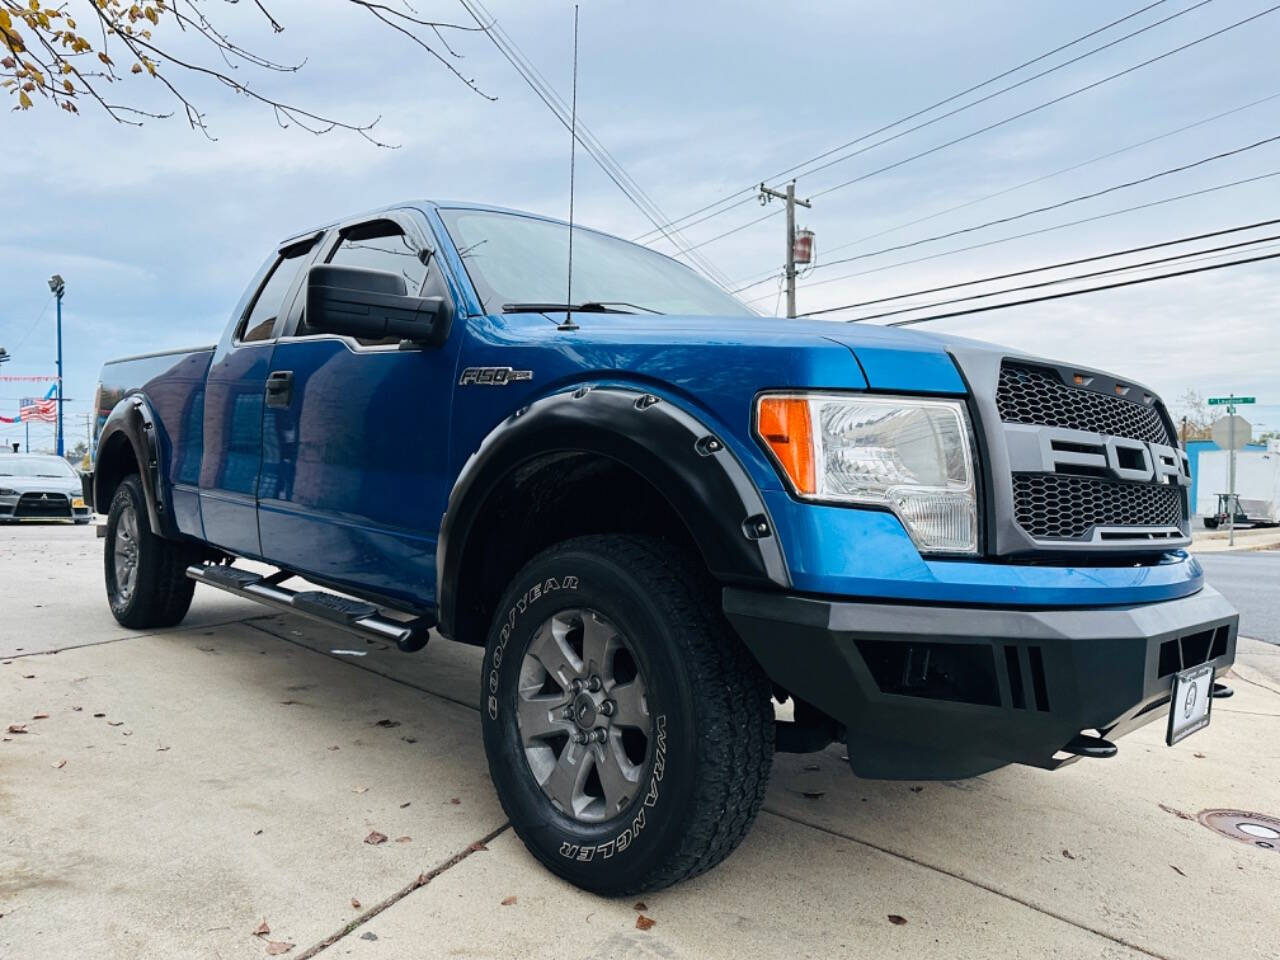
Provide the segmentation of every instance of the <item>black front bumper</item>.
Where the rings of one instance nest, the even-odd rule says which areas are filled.
[[[1211,587],[1179,600],[1121,608],[1034,610],[967,608],[827,600],[727,587],[723,595],[724,612],[775,684],[833,717],[846,728],[850,762],[859,776],[887,779],[953,779],[974,776],[1013,762],[1052,769],[1077,758],[1062,751],[1085,730],[1111,740],[1149,721],[1166,718],[1174,672],[1209,661],[1221,672],[1234,661],[1239,614]]]

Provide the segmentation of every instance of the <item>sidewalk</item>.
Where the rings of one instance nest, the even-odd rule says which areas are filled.
[[[1235,531],[1235,543],[1234,547],[1229,544],[1229,532],[1223,529],[1216,530],[1198,529],[1193,531],[1193,542],[1190,548],[1191,553],[1204,553],[1230,551],[1244,551],[1280,549],[1280,526],[1267,528],[1240,528]]]

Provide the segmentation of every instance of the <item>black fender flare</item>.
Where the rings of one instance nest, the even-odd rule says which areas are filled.
[[[722,582],[787,588],[791,582],[773,522],[760,493],[736,455],[714,431],[672,402],[639,390],[614,387],[582,387],[547,396],[515,412],[490,432],[464,466],[451,491],[437,546],[437,606],[441,633],[454,635],[459,578],[468,539],[490,496],[504,478],[523,465],[552,453],[584,452],[608,457],[637,472],[662,494],[691,533],[711,573]]]
[[[146,398],[140,394],[133,394],[119,401],[112,410],[98,435],[96,447],[96,464],[93,480],[93,504],[97,511],[104,512],[110,508],[110,499],[124,475],[111,467],[122,445],[126,445],[138,466],[138,471],[145,496],[151,529],[163,537],[177,539],[181,536],[177,528],[168,494],[162,479],[157,420]]]

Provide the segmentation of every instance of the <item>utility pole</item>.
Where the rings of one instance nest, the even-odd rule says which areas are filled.
[[[797,200],[795,196],[795,179],[787,183],[785,191],[781,191],[768,187],[762,182],[759,187],[759,198],[762,205],[769,203],[774,198],[784,200],[786,204],[786,266],[785,271],[787,306],[787,318],[795,318],[796,312],[795,281],[796,277],[795,254],[796,231],[795,220],[795,205],[811,208],[811,200]]]
[[[64,453],[63,408],[63,368],[62,345],[62,315],[61,306],[65,288],[65,282],[59,274],[54,274],[49,281],[49,288],[56,298],[57,304],[57,414],[56,433],[56,450],[57,456],[62,457]]]

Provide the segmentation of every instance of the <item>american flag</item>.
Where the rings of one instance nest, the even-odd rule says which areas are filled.
[[[21,401],[19,414],[22,421],[32,421],[55,422],[57,418],[57,400],[52,398],[46,399],[27,398]]]

